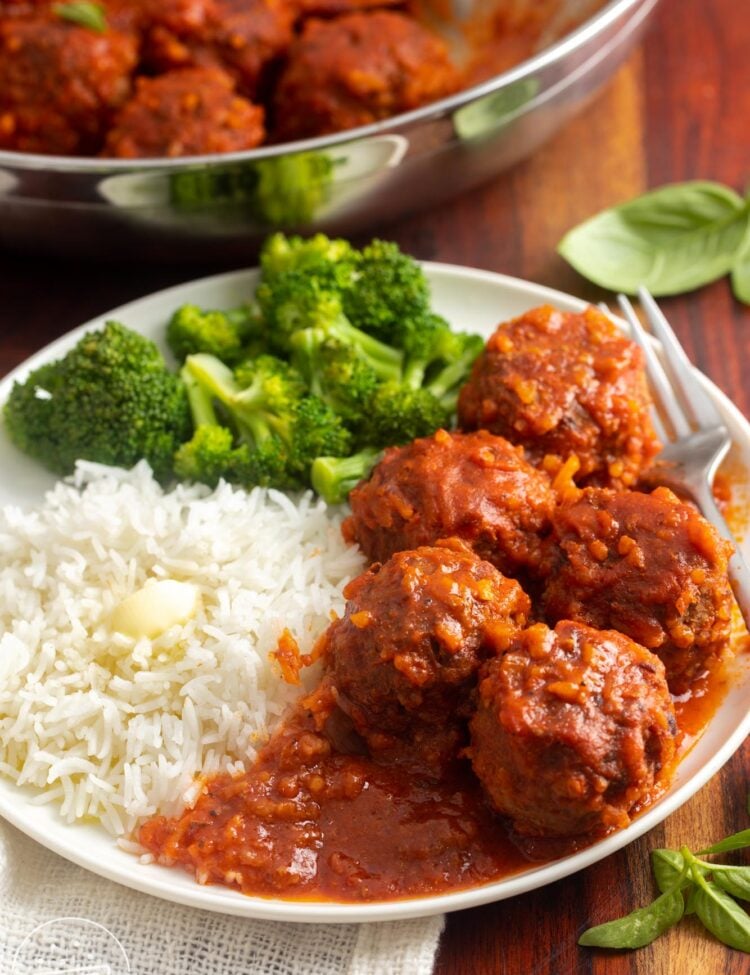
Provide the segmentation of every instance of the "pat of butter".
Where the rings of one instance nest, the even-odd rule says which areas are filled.
[[[196,614],[201,602],[199,589],[194,584],[172,580],[156,580],[150,582],[124,599],[114,610],[111,619],[112,629],[137,639],[143,637],[154,639],[171,627],[186,622]]]

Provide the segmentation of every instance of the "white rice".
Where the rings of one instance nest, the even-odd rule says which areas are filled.
[[[199,792],[198,775],[222,769],[241,769],[255,754],[301,689],[285,683],[271,654],[284,627],[289,628],[305,653],[344,603],[342,587],[364,567],[361,554],[340,537],[341,516],[307,493],[295,499],[273,490],[242,491],[221,483],[216,490],[182,485],[165,493],[144,462],[128,471],[82,462],[69,483],[59,482],[35,511],[7,505],[0,513],[0,773],[41,790],[35,801],[56,803],[66,821],[94,817],[114,836],[129,835],[143,819],[158,812],[172,815]],[[186,624],[175,626],[154,640],[130,638],[112,631],[108,622],[115,606],[149,579],[187,580],[201,588],[202,610]]]

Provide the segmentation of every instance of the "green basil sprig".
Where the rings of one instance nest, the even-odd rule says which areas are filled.
[[[738,300],[750,303],[750,193],[745,199],[729,188],[711,181],[691,181],[666,185],[614,208],[605,210],[569,231],[559,244],[558,251],[582,276],[603,287],[632,294],[643,284],[655,295],[672,295],[692,290],[731,273],[733,290]]]
[[[60,18],[98,33],[104,33],[108,29],[104,10],[100,4],[85,0],[79,0],[79,2],[58,3],[53,6],[53,12]]]
[[[727,946],[750,953],[750,917],[734,898],[750,902],[750,868],[716,863],[701,859],[685,846],[678,851],[662,849],[651,851],[652,866],[659,894],[652,903],[625,916],[590,928],[581,935],[579,944],[593,947],[631,949],[645,946],[689,914],[695,914],[709,931]],[[722,853],[750,847],[750,830],[744,830],[700,851],[700,856]]]
[[[731,278],[732,289],[735,297],[740,301],[750,305],[750,238],[748,238],[748,245],[742,252],[739,258],[732,269]]]
[[[682,918],[684,911],[684,899],[681,891],[676,886],[657,898],[648,906],[638,909],[623,917],[588,929],[579,938],[579,945],[614,948],[638,948],[649,944]]]

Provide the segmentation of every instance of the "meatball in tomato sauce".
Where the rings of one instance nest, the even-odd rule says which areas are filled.
[[[525,625],[530,608],[529,600],[516,581],[505,578],[490,563],[480,560],[459,542],[452,540],[436,546],[400,552],[383,565],[377,564],[349,584],[344,593],[348,601],[345,616],[331,625],[323,638],[324,661],[337,703],[374,751],[388,746],[419,724],[444,725],[463,712],[481,660],[504,649],[513,635]]]
[[[137,42],[134,35],[109,29],[102,33],[72,24],[54,15],[51,10],[32,16],[0,20],[0,149],[51,154],[84,154],[97,152],[114,110],[126,100],[131,91],[131,76],[137,63]]]
[[[487,432],[460,433],[441,430],[430,437],[418,439],[405,446],[388,449],[367,480],[360,483],[349,495],[352,514],[345,527],[346,534],[356,539],[369,559],[383,562],[396,552],[432,543],[442,538],[458,536],[480,556],[508,575],[537,570],[541,555],[540,535],[548,529],[554,501],[548,476],[524,461],[523,449]]]
[[[154,5],[146,31],[145,60],[152,69],[161,72],[178,68],[202,66],[219,66],[232,75],[240,92],[252,98],[257,96],[262,86],[264,74],[273,61],[282,55],[292,40],[293,33],[294,9],[286,0],[171,0],[166,4]]]
[[[553,531],[543,608],[550,620],[575,619],[597,627],[617,629],[655,652],[663,661],[672,692],[682,693],[726,648],[730,632],[732,597],[726,569],[732,549],[692,505],[682,502],[666,488],[659,488],[650,494],[596,489],[583,490],[579,499],[561,505],[553,517]]]
[[[458,406],[459,426],[465,430],[486,429],[524,447],[532,463],[542,463],[553,472],[570,458],[575,458],[577,482],[616,487],[632,487],[660,448],[649,415],[650,398],[647,387],[642,353],[637,345],[625,337],[605,315],[591,307],[580,313],[563,312],[543,305],[499,327],[474,365],[472,374],[460,393]]]
[[[676,720],[661,661],[652,653],[616,631],[598,631],[576,622],[560,621],[553,631],[539,623],[520,633],[503,656],[487,663],[482,673],[477,709],[471,720],[471,757],[473,768],[497,811],[510,818],[517,833],[528,836],[561,837],[597,834],[627,825],[635,805],[652,795],[675,755]]]
[[[123,158],[168,156],[172,157],[229,152],[252,148],[260,143],[264,137],[263,109],[235,93],[232,78],[215,68],[197,68],[171,72],[156,78],[138,78],[135,96],[121,108],[106,141],[105,155]]]
[[[331,20],[311,19],[305,23],[301,35],[292,43],[275,94],[275,134],[280,141],[321,135],[371,123],[420,106],[456,91],[461,81],[442,40],[408,17],[388,10],[350,14]]]

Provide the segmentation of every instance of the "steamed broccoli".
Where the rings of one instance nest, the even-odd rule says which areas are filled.
[[[213,487],[222,479],[230,481],[240,481],[249,462],[249,451],[246,443],[235,446],[235,433],[228,427],[221,424],[215,408],[213,394],[196,380],[190,370],[185,365],[180,374],[186,388],[195,430],[191,439],[179,447],[174,458],[174,470],[179,478],[201,482]]]
[[[128,468],[145,457],[159,479],[168,477],[172,469],[172,459],[178,445],[191,434],[190,412],[184,384],[169,371],[154,342],[116,322],[108,322],[102,330],[88,333],[63,358],[34,370],[24,382],[15,382],[3,412],[9,435],[18,447],[61,475],[71,473],[78,458]]]
[[[359,253],[356,270],[343,296],[343,310],[353,325],[384,342],[401,347],[396,331],[404,321],[420,321],[430,315],[430,296],[428,283],[421,267],[413,258],[401,252],[397,244],[375,239]]]
[[[345,502],[349,493],[361,479],[367,477],[381,455],[381,451],[370,448],[366,448],[348,457],[336,457],[320,456],[313,462],[311,469],[311,483],[315,491],[329,503],[336,504]]]
[[[334,163],[327,154],[316,152],[306,152],[293,155],[284,155],[259,161],[256,165],[258,181],[255,197],[255,210],[258,217],[273,226],[299,224],[310,221],[328,197],[331,184]]]
[[[381,456],[382,449],[388,446],[406,443],[419,437],[427,436],[448,422],[450,413],[432,393],[425,389],[414,389],[398,384],[381,384],[368,403],[368,411],[363,415],[356,440],[360,447],[357,452],[347,457],[319,456],[312,465],[310,475],[313,488],[329,503],[342,503],[356,484],[368,475]]]
[[[319,454],[345,455],[351,449],[351,438],[340,418],[322,400],[307,394],[303,381],[288,364],[271,356],[265,355],[241,364],[235,373],[213,356],[199,353],[186,359],[184,375],[190,390],[196,430],[191,446],[181,448],[179,468],[182,472],[191,463],[191,478],[214,484],[220,475],[247,486],[260,485],[291,488],[303,486],[307,481],[310,465]],[[209,442],[207,430],[213,425],[230,433],[232,437],[216,434]],[[213,449],[207,455],[203,450],[206,443]]]
[[[174,313],[167,327],[167,342],[175,357],[181,362],[189,355],[204,352],[215,356],[227,363],[234,363],[254,350],[250,345],[261,338],[262,324],[254,309],[246,305],[226,311],[205,311],[194,305],[184,305]]]
[[[174,457],[174,470],[179,478],[204,483],[213,487],[222,479],[234,482],[243,481],[249,464],[250,454],[246,444],[234,445],[234,435],[230,428],[218,424],[212,425],[204,424],[197,426],[192,438],[180,446]]]
[[[340,292],[303,270],[292,269],[277,273],[270,281],[264,280],[258,288],[257,297],[267,322],[271,342],[281,355],[290,355],[294,349],[294,334],[303,329],[315,328],[322,339],[335,341],[350,346],[383,380],[398,379],[401,375],[403,356],[399,350],[381,342],[351,325],[343,312]]]
[[[424,387],[440,400],[445,409],[452,414],[455,410],[460,388],[467,380],[474,363],[484,348],[484,340],[476,334],[454,332],[448,329],[441,334],[436,345],[436,354],[429,366]]]
[[[307,240],[276,234],[266,242],[261,257],[262,276],[256,297],[267,323],[269,338],[277,354],[291,360],[311,390],[343,419],[359,452],[351,459],[332,459],[324,454],[313,463],[314,484],[330,501],[366,473],[381,448],[431,434],[439,427],[450,425],[459,389],[484,345],[480,337],[454,333],[446,321],[431,310],[428,282],[420,265],[393,243],[375,240],[359,252],[344,240],[334,240],[320,234]]]
[[[254,217],[258,223],[276,226],[301,224],[310,221],[329,197],[336,160],[322,152],[302,152],[291,156],[287,154],[258,161],[225,164],[208,168],[177,171],[169,177],[170,200],[178,211],[213,211],[224,208],[231,208],[234,214]]]
[[[381,385],[368,404],[368,412],[365,422],[358,432],[357,442],[362,445],[380,448],[390,445],[403,444],[419,437],[428,436],[439,428],[449,425],[450,411],[427,389],[415,389],[399,384],[387,383]]]
[[[305,379],[312,393],[322,399],[339,414],[350,428],[360,425],[367,415],[370,401],[382,382],[374,368],[352,346],[328,337],[323,329],[310,328],[297,331],[292,337],[292,361]]]
[[[330,238],[323,234],[317,234],[309,238],[275,233],[266,240],[260,254],[260,264],[264,282],[269,283],[279,275],[289,271],[300,271],[313,275],[322,282],[339,289],[349,287],[354,279],[358,263],[358,253],[349,242],[343,239]]]
[[[421,388],[429,390],[451,413],[455,408],[459,388],[466,380],[474,362],[485,346],[481,337],[473,334],[454,332],[443,318],[432,313],[419,320],[403,320],[399,328],[399,342],[406,355],[403,382],[414,389]]]

